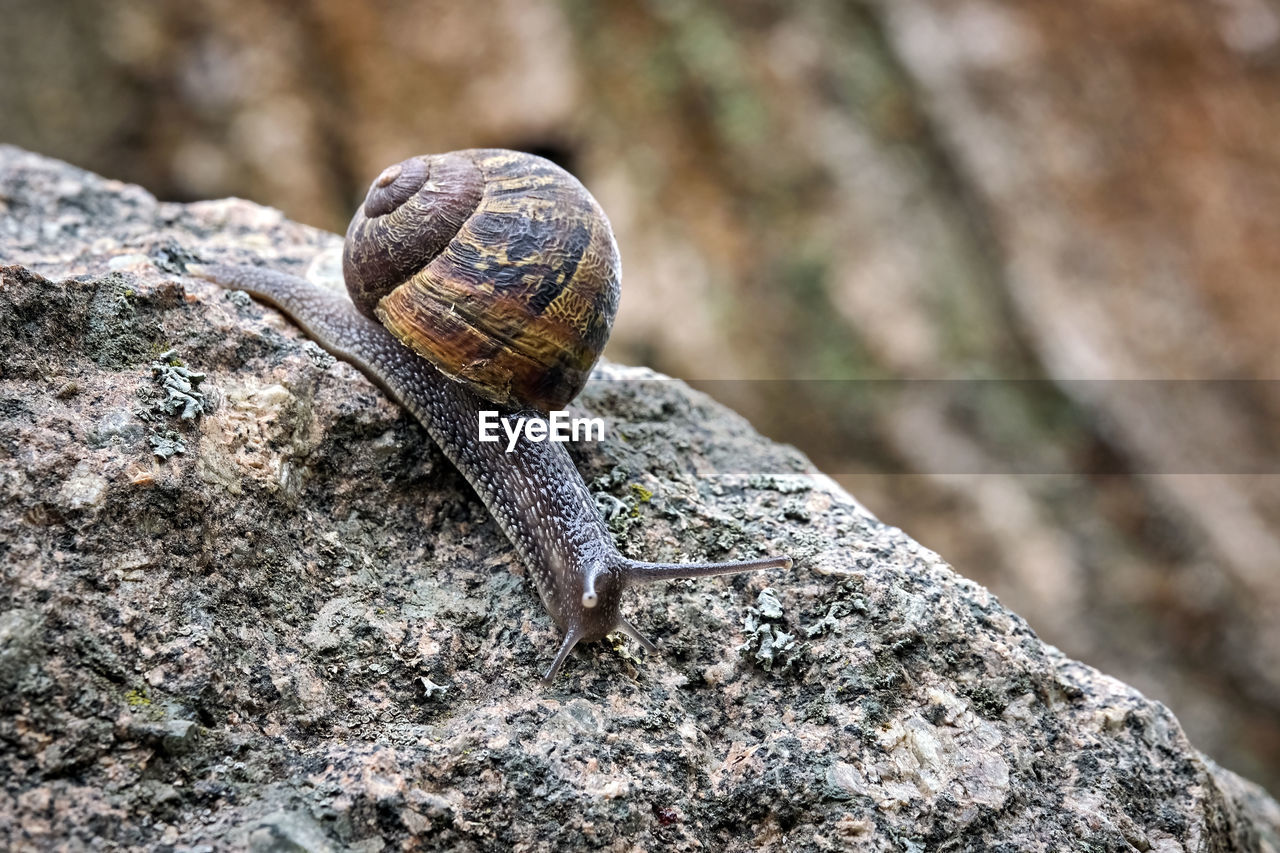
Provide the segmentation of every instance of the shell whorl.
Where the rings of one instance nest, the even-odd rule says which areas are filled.
[[[397,337],[449,376],[497,403],[527,406],[544,411],[562,407],[581,390],[607,339],[619,303],[620,257],[607,219],[597,203],[575,178],[548,160],[518,151],[472,150],[409,159],[385,170],[375,181],[348,228],[343,271],[353,300],[361,312],[381,322]]]

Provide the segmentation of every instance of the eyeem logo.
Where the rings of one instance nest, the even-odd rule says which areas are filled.
[[[506,453],[512,453],[522,433],[526,440],[535,443],[547,441],[559,442],[578,441],[602,441],[606,432],[603,418],[570,418],[565,410],[552,410],[547,418],[536,416],[501,417],[497,410],[480,410],[479,415],[479,441],[484,442],[498,442],[502,440],[499,430],[499,424],[507,439]]]

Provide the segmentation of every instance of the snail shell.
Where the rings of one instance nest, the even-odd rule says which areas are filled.
[[[621,273],[618,249],[605,213],[578,180],[548,160],[522,152],[475,149],[412,158],[387,168],[375,179],[347,231],[343,267],[351,299],[363,314],[382,323],[391,333],[449,377],[495,403],[545,411],[562,408],[582,389],[606,342],[618,307]]]

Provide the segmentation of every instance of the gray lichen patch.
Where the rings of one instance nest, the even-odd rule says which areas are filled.
[[[746,642],[737,648],[744,657],[749,657],[765,671],[784,670],[793,662],[797,639],[795,633],[788,633],[783,627],[783,608],[773,588],[764,588],[757,596],[755,606],[748,609],[742,629],[749,636]]]
[[[146,437],[154,455],[163,460],[188,452],[186,437],[174,428],[182,421],[193,421],[201,415],[215,410],[214,401],[200,386],[206,377],[205,373],[191,369],[181,363],[174,348],[159,354],[150,365],[153,383],[138,390],[140,405],[131,414],[134,418],[152,423]],[[125,420],[119,429],[128,429],[129,425]]]
[[[158,407],[161,411],[177,416],[184,420],[193,420],[208,410],[210,403],[205,394],[199,387],[206,377],[205,373],[193,370],[183,365],[176,357],[176,351],[171,349],[162,354],[150,365],[153,376],[165,394],[164,399],[159,402]]]
[[[162,431],[153,431],[148,436],[148,441],[155,455],[160,458],[166,460],[175,455],[185,453],[187,449],[186,444],[182,436],[172,430],[166,429]]]
[[[704,559],[786,552],[798,560],[793,570],[638,587],[625,603],[626,616],[660,644],[652,656],[625,638],[581,647],[549,690],[536,685],[560,638],[511,549],[476,497],[415,424],[348,365],[322,359],[270,307],[234,301],[199,281],[175,281],[187,259],[253,261],[300,271],[339,241],[242,201],[163,206],[141,192],[0,145],[0,196],[22,213],[0,235],[0,255],[30,267],[0,267],[0,763],[0,848],[258,849],[1171,850],[1280,850],[1280,808],[1266,794],[1201,757],[1163,706],[1045,646],[1020,618],[903,533],[876,520],[793,451],[759,438],[743,420],[673,380],[606,363],[577,405],[616,424],[608,439],[573,451],[626,553],[646,559]],[[168,401],[147,367],[171,346],[204,378],[190,392],[221,389],[222,404],[187,421],[174,404],[148,422],[135,412],[140,386]],[[157,461],[142,425],[174,430],[188,451]],[[112,272],[111,257],[153,258]]]

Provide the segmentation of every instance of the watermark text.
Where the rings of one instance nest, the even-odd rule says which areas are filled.
[[[507,441],[506,452],[510,453],[514,450],[521,436],[530,442],[603,441],[605,434],[604,418],[571,418],[565,410],[554,410],[546,417],[524,415],[520,416],[502,416],[497,410],[480,410],[479,415],[479,441],[488,443],[502,441],[504,433]]]

